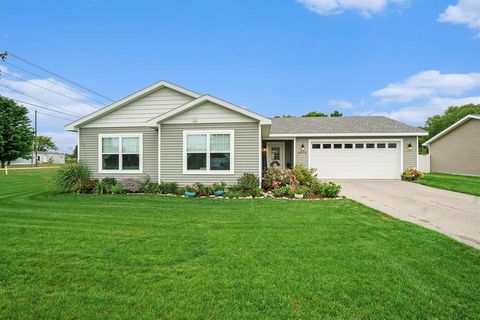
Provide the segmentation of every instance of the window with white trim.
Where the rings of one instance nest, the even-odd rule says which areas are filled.
[[[142,148],[142,134],[109,134],[107,135],[99,135],[99,172],[126,172],[137,173],[142,171],[142,156],[141,152]]]
[[[226,131],[184,131],[184,173],[233,173],[233,130]]]

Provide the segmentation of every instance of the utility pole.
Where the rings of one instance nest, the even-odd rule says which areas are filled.
[[[34,142],[35,158],[35,167],[38,167],[38,158],[37,141],[37,110],[35,110],[35,138]]]

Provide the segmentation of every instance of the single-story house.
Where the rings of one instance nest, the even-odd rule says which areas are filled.
[[[211,183],[221,180],[231,184],[245,172],[261,175],[263,170],[271,166],[290,167],[300,164],[317,169],[320,179],[399,179],[403,170],[417,166],[417,154],[418,136],[427,135],[424,131],[385,117],[369,116],[318,118],[269,118],[210,95],[202,95],[165,81],[160,81],[78,120],[65,126],[66,130],[78,132],[78,159],[88,165],[95,177],[111,177],[122,178],[133,177],[144,178],[148,176],[153,181],[169,181],[183,184],[196,182]]]
[[[65,154],[60,152],[50,151],[42,152],[38,151],[40,152],[37,152],[37,163],[47,163],[64,164],[65,162]],[[31,157],[27,159],[28,158],[19,158],[11,162],[11,164],[31,164],[35,163],[35,154],[36,153],[32,152]]]
[[[430,156],[430,168],[431,172],[449,173],[467,175],[480,175],[480,115],[468,115],[430,139],[423,144],[428,147]]]

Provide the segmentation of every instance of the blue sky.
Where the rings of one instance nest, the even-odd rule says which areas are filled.
[[[337,109],[347,115],[382,114],[413,125],[422,125],[428,116],[442,112],[447,106],[472,102],[480,103],[480,0],[364,0],[164,1],[19,1],[4,3],[0,25],[0,50],[8,50],[114,99],[118,99],[159,80],[167,80],[201,93],[209,93],[268,116],[287,114],[300,115],[313,110],[327,112]],[[83,114],[93,109],[4,75],[0,82],[49,103]],[[63,131],[64,120],[41,116],[40,132],[54,136],[63,151],[68,151],[76,142],[75,136]],[[85,100],[75,88],[60,88],[0,62],[3,71]],[[17,93],[0,86],[0,94],[41,104]],[[35,72],[40,72],[10,56],[7,61]]]

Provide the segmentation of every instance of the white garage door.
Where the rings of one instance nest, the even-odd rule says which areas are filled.
[[[399,179],[401,172],[401,141],[369,141],[354,140],[350,141],[310,141],[310,151],[309,166],[317,169],[319,179]]]

